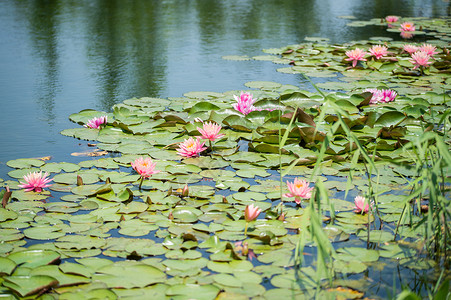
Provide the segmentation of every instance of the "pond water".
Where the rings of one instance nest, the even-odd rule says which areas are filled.
[[[310,84],[301,75],[276,72],[279,66],[271,62],[223,60],[223,56],[231,55],[262,56],[262,49],[300,43],[307,37],[327,37],[331,43],[342,43],[354,40],[364,40],[374,36],[387,36],[400,40],[399,33],[387,33],[385,26],[348,27],[350,15],[359,20],[381,18],[387,15],[434,17],[449,15],[450,2],[436,0],[425,4],[421,1],[248,1],[101,1],[1,1],[0,6],[0,23],[4,29],[0,34],[3,43],[0,49],[0,85],[3,113],[0,124],[3,130],[2,150],[0,154],[0,178],[8,180],[6,162],[18,158],[52,156],[52,162],[77,162],[78,158],[69,153],[87,150],[87,142],[60,135],[60,131],[79,126],[69,121],[69,115],[85,109],[92,109],[110,112],[113,105],[134,97],[180,97],[185,93],[193,91],[220,92],[245,89],[244,83],[251,81],[271,81],[299,86],[303,89],[312,90]],[[367,276],[375,281],[391,278],[395,275],[373,268]],[[385,296],[377,284],[371,293]],[[352,240],[345,245],[359,246],[362,242]],[[118,231],[111,230],[114,237]]]
[[[178,97],[189,91],[210,91],[219,92],[244,89],[244,82],[255,80],[267,80],[311,88],[301,76],[277,73],[274,63],[257,61],[228,61],[221,58],[226,55],[262,55],[262,49],[298,43],[308,36],[329,37],[331,43],[362,39],[387,34],[383,27],[349,27],[344,25],[349,21],[339,16],[353,16],[362,20],[389,15],[437,17],[449,14],[449,1],[344,1],[247,1],[122,1],[11,1],[0,1],[0,26],[5,29],[0,32],[0,83],[2,114],[0,125],[3,133],[0,157],[0,177],[10,170],[5,164],[9,160],[18,158],[52,156],[54,161],[69,160],[69,153],[81,150],[78,141],[59,135],[61,130],[74,126],[68,119],[69,114],[88,108],[110,111],[112,105],[133,97]]]

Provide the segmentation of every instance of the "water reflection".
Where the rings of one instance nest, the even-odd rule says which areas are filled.
[[[222,91],[244,89],[243,83],[252,80],[269,80],[302,86],[302,77],[274,72],[277,66],[270,63],[257,61],[237,62],[221,60],[222,55],[262,55],[261,49],[299,43],[307,36],[329,37],[332,43],[369,38],[373,36],[387,35],[383,26],[356,28],[345,26],[348,21],[337,16],[352,15],[362,20],[394,14],[404,16],[438,16],[447,14],[450,4],[441,0],[424,1],[416,0],[344,0],[340,1],[328,0],[232,0],[228,1],[210,0],[177,1],[173,0],[156,1],[138,0],[82,0],[78,1],[44,0],[25,1],[3,0],[0,4],[0,24],[4,30],[0,34],[3,43],[0,49],[0,81],[3,107],[9,113],[0,119],[0,127],[9,132],[15,140],[2,148],[0,161],[12,160],[17,155],[37,156],[37,152],[47,154],[55,150],[49,143],[61,150],[70,142],[57,134],[60,130],[74,126],[67,119],[70,114],[88,108],[110,111],[112,105],[132,97],[177,97],[187,92],[199,90]],[[17,127],[17,118],[25,118],[33,131]],[[392,37],[400,39],[399,35],[393,33]]]
[[[89,61],[89,67],[94,70],[93,76],[95,79],[98,90],[99,103],[103,110],[109,110],[112,105],[123,99],[118,99],[118,95],[141,96],[159,94],[166,72],[164,64],[165,60],[163,54],[167,48],[158,25],[161,17],[161,1],[126,1],[118,0],[112,1],[104,0],[95,2],[89,13],[88,23],[86,36],[89,37],[86,44]]]
[[[37,89],[36,90],[36,100],[39,104],[44,115],[45,121],[51,126],[53,126],[56,115],[54,110],[55,106],[55,96],[60,88],[59,75],[60,61],[58,45],[58,35],[57,31],[59,26],[57,16],[59,15],[60,3],[56,1],[36,0],[29,3],[29,7],[23,2],[15,2],[19,5],[19,10],[25,17],[30,35],[30,39],[33,59],[37,62],[40,71],[40,75],[36,80]]]

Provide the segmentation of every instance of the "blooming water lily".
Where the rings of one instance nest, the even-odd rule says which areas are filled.
[[[358,213],[362,213],[362,210],[364,213],[368,213],[369,209],[369,204],[365,197],[361,196],[356,196],[354,200],[355,205],[354,210],[354,212]],[[366,205],[365,203],[366,201]],[[372,208],[372,205],[371,206]]]
[[[310,183],[304,180],[298,179],[300,178],[295,178],[294,182],[290,183],[292,182],[287,181],[287,186],[290,193],[288,193],[284,194],[284,197],[294,197],[297,204],[301,204],[301,198],[308,199],[312,198],[311,197],[311,191],[315,188],[309,186]]]
[[[369,49],[370,55],[374,56],[377,59],[379,59],[388,54],[388,50],[386,46],[379,45],[375,45],[371,48]]]
[[[411,55],[412,54],[420,49],[416,46],[411,44],[407,44],[403,46],[403,50]]]
[[[88,121],[84,127],[96,129],[100,129],[99,128],[107,123],[107,116],[102,116],[98,118],[96,117]]]
[[[401,26],[400,30],[404,32],[408,32],[415,31],[415,25],[411,22],[405,22],[399,25]]]
[[[23,180],[24,179],[26,183],[20,182],[22,184],[18,185],[18,186],[25,189],[26,192],[30,191],[41,192],[43,188],[51,186],[53,184],[48,184],[49,182],[53,180],[54,179],[46,178],[50,175],[46,172],[44,173],[43,174],[41,170],[40,172],[31,172],[26,175],[23,176]]]
[[[415,65],[414,66],[413,70],[419,67],[427,67],[434,62],[430,61],[431,58],[429,54],[423,51],[418,51],[414,53],[411,55],[412,59],[408,61]]]
[[[252,95],[252,94],[245,92],[246,93],[242,92],[241,93],[239,97],[235,95],[233,96],[237,103],[233,104],[233,108],[245,115],[246,115],[253,111],[258,110],[253,104],[254,104],[255,100]]]
[[[430,44],[424,44],[418,48],[418,50],[427,53],[432,59],[433,55],[440,53],[435,51],[438,49],[434,46]]]
[[[212,122],[208,122],[203,123],[203,128],[201,128],[197,127],[197,129],[202,135],[202,139],[207,139],[211,141],[214,141],[225,136],[225,134],[219,134],[219,132],[222,128],[222,126]]]
[[[139,157],[133,162],[131,164],[134,170],[141,175],[141,177],[145,178],[149,178],[152,174],[155,174],[160,172],[160,170],[155,170],[156,162],[153,162],[151,158],[149,157],[148,157],[144,159],[143,157]]]
[[[369,92],[371,92],[373,95],[371,99],[370,100],[370,104],[385,103],[391,102],[394,101],[398,94],[394,91],[389,89],[384,89],[380,90],[376,89],[367,89],[364,91]]]
[[[398,21],[400,19],[396,16],[386,16],[385,19],[387,23],[393,23]]]
[[[156,163],[152,161],[153,160],[149,157],[148,157],[144,159],[143,157],[138,157],[135,161],[131,163],[132,168],[138,173],[140,174],[141,178],[140,185],[139,183],[139,188],[140,190],[144,179],[147,178],[151,177],[151,175],[155,174],[160,172],[160,170],[155,170]]]
[[[357,48],[356,49],[347,51],[344,53],[349,57],[344,60],[348,61],[352,61],[352,67],[354,67],[357,65],[358,61],[365,61],[367,60],[363,57],[368,54],[368,53],[361,49]]]
[[[199,156],[201,152],[207,149],[207,147],[204,147],[205,142],[200,142],[199,138],[194,139],[193,137],[188,138],[190,139],[185,139],[184,141],[180,143],[179,147],[177,150],[178,154],[182,156],[187,158]]]

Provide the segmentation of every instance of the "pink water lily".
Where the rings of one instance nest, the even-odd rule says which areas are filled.
[[[96,117],[88,121],[86,125],[84,125],[84,127],[96,129],[100,129],[99,128],[107,123],[107,116],[102,116],[98,118]]]
[[[377,59],[379,59],[388,54],[388,48],[385,46],[379,45],[375,45],[371,48],[369,49],[370,55],[374,56]]]
[[[364,213],[368,213],[369,209],[369,204],[365,197],[360,196],[356,196],[354,200],[355,207],[354,208],[354,212],[358,213],[362,213],[362,210]],[[366,201],[366,205],[365,203]]]
[[[293,183],[287,181],[287,186],[290,193],[288,193],[284,194],[284,197],[294,197],[297,204],[301,204],[301,199],[310,199],[311,195],[311,191],[315,188],[309,186],[310,183],[304,180],[298,179],[300,178],[295,178]]]
[[[413,37],[415,35],[411,33],[406,31],[401,31],[400,36],[405,39],[409,39]]]
[[[389,89],[384,89],[380,90],[376,89],[367,89],[364,91],[369,92],[371,92],[373,95],[371,99],[370,100],[370,104],[385,103],[391,102],[394,101],[398,94],[394,91]]]
[[[400,30],[404,32],[408,32],[415,31],[415,25],[411,22],[405,22],[399,25],[401,26]]]
[[[244,214],[246,222],[249,222],[255,220],[259,215],[262,211],[259,207],[255,206],[252,204],[248,205],[247,205],[245,209],[245,214]]]
[[[201,128],[197,127],[197,130],[202,134],[202,138],[207,139],[211,141],[214,141],[225,136],[225,134],[219,134],[219,132],[222,128],[221,125],[211,122],[207,122],[203,123],[203,128]]]
[[[233,104],[233,108],[245,115],[246,115],[253,111],[258,110],[254,105],[255,99],[253,99],[253,95],[249,93],[245,92],[246,93],[242,92],[241,93],[239,97],[235,95],[233,96],[237,103]]]
[[[391,23],[397,22],[399,19],[397,16],[386,16],[385,18],[386,22]]]
[[[189,194],[189,189],[188,184],[185,184],[184,188],[182,190],[181,194],[183,197],[187,197]]]
[[[43,174],[41,170],[40,172],[31,172],[26,175],[22,176],[26,183],[20,182],[22,184],[17,186],[24,188],[26,192],[33,191],[37,192],[41,192],[43,188],[45,188],[50,186],[53,184],[48,184],[49,182],[53,180],[54,179],[46,178],[50,175],[46,172]]]
[[[201,152],[207,149],[207,147],[204,147],[205,142],[200,142],[199,138],[194,139],[193,137],[188,138],[190,139],[186,139],[181,143],[180,143],[179,147],[177,150],[178,154],[184,157],[188,158],[192,157],[199,156]]]
[[[433,55],[440,53],[435,51],[438,49],[434,46],[430,44],[424,44],[417,49],[420,51],[427,53],[432,59]]]
[[[403,46],[403,50],[411,55],[412,54],[419,50],[420,49],[416,46],[411,44],[407,44]]]
[[[365,61],[367,60],[363,57],[368,54],[368,53],[361,49],[357,48],[356,49],[347,51],[344,53],[349,57],[344,60],[348,61],[352,61],[352,67],[354,67],[357,65],[358,61]]]
[[[398,94],[394,91],[389,89],[385,89],[383,90],[382,91],[382,96],[380,100],[379,101],[383,103],[386,103],[394,101]]]
[[[156,162],[153,162],[151,158],[150,157],[142,158],[144,157],[140,157],[135,160],[135,161],[131,163],[132,168],[143,178],[148,178],[152,176],[152,175],[160,172],[160,170],[155,170]]]
[[[418,51],[414,53],[413,53],[411,57],[413,58],[409,61],[413,64],[414,64],[414,68],[412,69],[415,69],[419,67],[427,67],[434,62],[428,60],[432,59],[431,58],[429,54],[423,51]]]

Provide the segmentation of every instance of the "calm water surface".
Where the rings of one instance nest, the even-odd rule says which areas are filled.
[[[7,179],[6,174],[10,169],[4,165],[8,160],[29,157],[52,156],[54,162],[74,160],[69,153],[83,150],[85,143],[59,135],[61,130],[78,126],[67,119],[70,114],[87,108],[110,111],[112,105],[132,97],[178,97],[189,91],[223,91],[246,89],[244,82],[255,80],[267,80],[308,87],[301,77],[274,72],[279,66],[269,62],[253,61],[240,62],[223,60],[223,55],[262,55],[261,49],[300,43],[307,36],[326,36],[334,43],[387,35],[383,27],[352,28],[344,25],[349,21],[338,16],[353,16],[362,20],[389,15],[437,17],[450,14],[450,3],[442,0],[423,1],[313,0],[257,0],[217,1],[213,0],[167,1],[88,0],[84,1],[24,1],[2,0],[0,4],[0,101],[2,109],[0,120],[1,133],[0,178]]]

